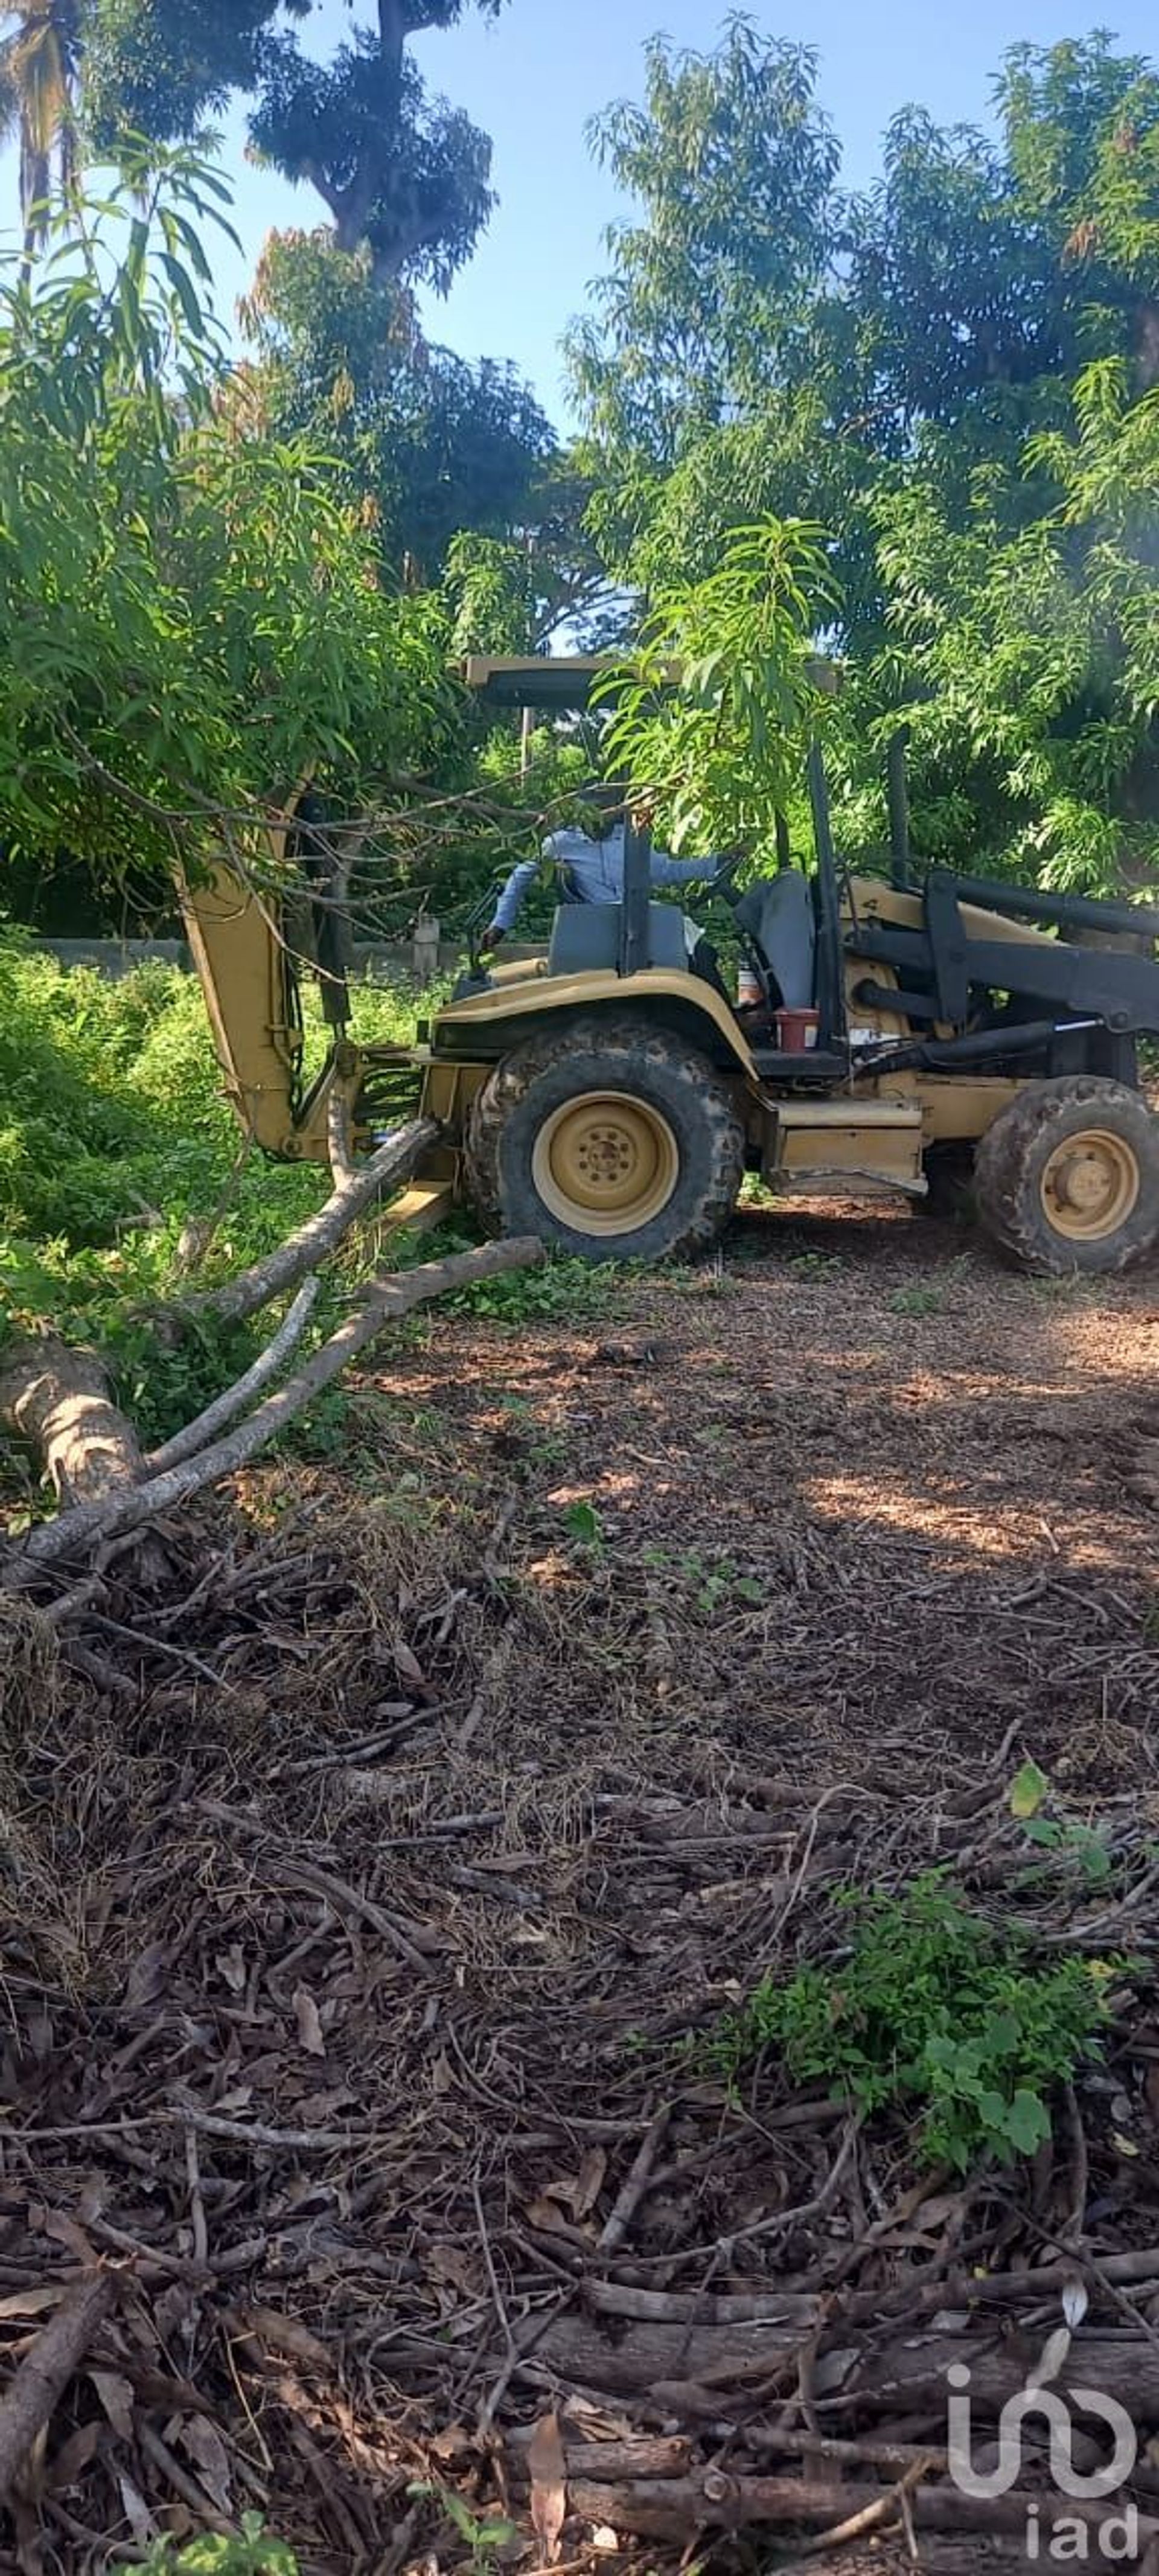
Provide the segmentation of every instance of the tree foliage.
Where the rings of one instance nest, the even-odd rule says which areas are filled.
[[[409,48],[414,35],[452,27],[471,6],[497,18],[505,0],[377,0],[367,25],[360,16],[328,62],[304,51],[298,27],[311,16],[310,0],[86,0],[88,106],[95,137],[107,146],[125,129],[164,139],[194,136],[235,90],[251,97],[250,134],[255,148],[290,179],[315,188],[328,209],[340,249],[369,247],[378,279],[411,277],[444,289],[469,255],[492,207],[489,140],[463,112],[428,94]]]
[[[774,818],[795,791],[804,743],[820,708],[811,638],[837,607],[837,594],[821,530],[807,523],[769,519],[733,534],[716,569],[699,582],[670,584],[658,597],[628,666],[607,683],[614,706],[605,745],[610,766],[653,792],[672,846],[718,847],[742,841],[752,849],[774,851]]]
[[[243,315],[259,360],[252,387],[264,423],[279,435],[309,434],[343,462],[351,487],[373,515],[385,556],[396,567],[409,557],[414,577],[437,581],[450,539],[463,527],[503,539],[525,524],[532,493],[555,451],[554,433],[529,389],[510,367],[487,359],[474,366],[425,341],[408,291],[375,278],[367,252],[345,253],[325,233],[272,235]]]
[[[9,846],[51,857],[60,847],[101,850],[106,864],[170,866],[210,840],[221,818],[280,804],[309,771],[347,796],[373,775],[412,769],[453,739],[459,719],[444,667],[446,630],[437,600],[390,597],[380,585],[374,553],[327,464],[308,446],[241,436],[214,399],[219,360],[201,299],[209,264],[188,210],[222,192],[215,174],[177,150],[143,199],[144,171],[129,172],[106,211],[36,275],[0,289],[0,830]]]
[[[888,129],[880,181],[858,195],[842,195],[811,54],[770,41],[738,17],[709,57],[649,48],[643,106],[614,109],[595,137],[634,207],[608,237],[609,271],[570,349],[595,494],[589,520],[609,572],[656,603],[678,584],[703,585],[739,530],[767,513],[826,526],[842,603],[831,627],[849,676],[832,743],[848,840],[871,843],[884,833],[884,743],[901,718],[912,728],[916,846],[939,858],[1048,872],[1056,881],[1108,887],[1155,874],[1159,853],[1159,718],[1153,686],[1155,414],[1150,395],[1159,378],[1159,73],[1105,36],[1010,51],[999,83],[996,139],[907,108]]]
[[[395,577],[437,585],[453,556],[455,631],[471,633],[466,649],[530,651],[559,621],[590,609],[604,586],[594,547],[582,524],[591,487],[559,449],[554,432],[528,387],[511,367],[487,358],[473,365],[425,339],[408,289],[376,278],[368,252],[345,253],[325,231],[271,235],[243,314],[257,364],[239,389],[240,406],[280,436],[308,434],[337,458]]]
[[[663,468],[685,449],[690,433],[718,424],[798,373],[797,344],[826,280],[832,250],[831,195],[838,159],[836,141],[815,100],[817,56],[809,47],[761,38],[751,21],[734,15],[717,55],[680,54],[662,35],[645,47],[645,105],[619,102],[592,129],[593,148],[621,191],[639,201],[639,220],[615,222],[605,236],[612,269],[595,287],[595,313],[573,329],[570,346],[575,387],[600,443]]]

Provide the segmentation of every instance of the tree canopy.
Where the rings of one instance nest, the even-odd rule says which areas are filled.
[[[1151,516],[1159,458],[1159,74],[1100,34],[1046,48],[1014,46],[998,81],[996,138],[904,109],[889,128],[880,180],[861,194],[843,194],[813,53],[763,36],[742,16],[709,55],[681,53],[660,38],[647,51],[643,105],[615,108],[593,137],[634,205],[608,235],[608,271],[569,343],[594,493],[590,520],[610,574],[652,600],[706,583],[737,530],[765,515],[807,518],[831,533],[813,619],[845,655],[849,678],[834,744],[848,836],[870,842],[884,829],[883,742],[901,720],[912,729],[917,840],[934,856],[1017,867],[1091,887],[1138,881],[1159,859],[1159,699],[1152,676],[1156,551]]]
[[[303,47],[300,31],[311,15],[310,0],[78,0],[84,15],[86,106],[96,141],[108,145],[125,129],[165,140],[194,136],[236,90],[248,96],[252,144],[286,177],[315,189],[327,208],[340,249],[369,246],[377,279],[412,277],[444,289],[471,252],[491,210],[490,142],[463,111],[429,95],[409,49],[412,38],[426,30],[450,29],[471,6],[494,19],[506,0],[376,0],[367,22],[359,10],[349,36],[326,62]]]
[[[374,551],[327,464],[308,443],[239,435],[215,398],[219,356],[199,300],[209,265],[187,211],[221,183],[178,150],[142,197],[144,172],[129,173],[109,205],[43,272],[0,288],[0,834],[8,848],[51,860],[62,848],[99,850],[107,872],[188,864],[234,821],[277,809],[308,773],[343,799],[448,754],[463,720],[446,671],[446,625],[436,598],[392,595],[381,585]]]

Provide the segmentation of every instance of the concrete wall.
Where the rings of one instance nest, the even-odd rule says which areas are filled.
[[[28,943],[33,950],[54,956],[65,968],[90,967],[113,979],[119,979],[144,962],[157,961],[189,971],[193,963],[184,940],[67,939],[52,937],[34,937]],[[433,942],[354,946],[355,972],[372,980],[426,982],[436,963]],[[466,961],[462,942],[440,939],[437,949],[437,971],[440,976],[453,973]],[[536,954],[534,944],[510,943],[503,948],[505,959]]]

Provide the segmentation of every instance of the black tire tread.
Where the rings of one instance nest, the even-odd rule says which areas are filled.
[[[979,1219],[1006,1256],[1027,1270],[1059,1274],[1084,1269],[1105,1274],[1120,1272],[1150,1249],[1159,1234],[1159,1127],[1139,1093],[1106,1078],[1085,1074],[1027,1083],[982,1137],[975,1154],[974,1183]],[[1088,1105],[1128,1138],[1138,1154],[1145,1184],[1135,1210],[1116,1236],[1088,1247],[1058,1238],[1058,1254],[1054,1259],[1039,1205],[1035,1167],[1066,1134],[1071,1111]]]
[[[627,1014],[587,1014],[553,1024],[499,1061],[475,1096],[467,1124],[465,1158],[468,1189],[477,1209],[491,1228],[502,1223],[500,1149],[504,1127],[536,1078],[581,1050],[609,1057],[609,1076],[619,1088],[630,1090],[632,1068],[648,1062],[683,1075],[694,1072],[698,1107],[711,1128],[713,1180],[678,1239],[668,1247],[668,1257],[690,1257],[715,1245],[734,1211],[745,1161],[745,1136],[727,1085],[706,1058],[666,1026]],[[600,1258],[626,1258],[613,1241],[601,1247]]]

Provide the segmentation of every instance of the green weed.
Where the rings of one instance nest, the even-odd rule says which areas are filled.
[[[816,1278],[827,1278],[836,1275],[842,1269],[842,1255],[835,1253],[827,1253],[817,1249],[809,1249],[790,1256],[789,1268],[799,1275]]]
[[[182,2545],[167,2537],[153,2541],[143,2558],[111,2565],[108,2576],[298,2576],[298,2562],[288,2546],[265,2531],[261,2515],[246,2513],[236,2536],[206,2533]]]
[[[1070,1955],[1039,1965],[1024,1935],[996,1928],[970,1911],[961,1895],[939,1872],[922,1876],[896,1897],[858,1895],[847,1899],[853,1928],[848,1952],[835,1967],[802,1966],[788,1982],[766,1975],[742,2007],[719,2026],[711,2048],[715,2064],[732,2079],[769,2046],[779,2048],[794,2081],[826,2080],[866,2112],[896,2105],[917,2115],[922,2160],[965,2170],[984,2154],[1007,2160],[1032,2153],[1050,2131],[1045,2095],[1099,2045],[1109,1967]]]
[[[575,1326],[614,1315],[622,1303],[626,1265],[594,1264],[572,1256],[550,1254],[540,1266],[477,1282],[440,1301],[443,1311],[492,1319],[512,1326],[547,1319]],[[438,1253],[470,1249],[473,1239],[458,1230],[442,1229],[437,1242]],[[418,1257],[432,1257],[429,1244]]]
[[[116,983],[85,969],[67,971],[13,934],[0,931],[0,1343],[49,1319],[67,1339],[97,1352],[147,1448],[166,1438],[248,1364],[267,1328],[265,1321],[231,1332],[199,1324],[172,1349],[151,1329],[147,1308],[181,1291],[180,1237],[187,1220],[220,1219],[198,1287],[265,1254],[320,1204],[329,1183],[322,1170],[272,1164],[255,1151],[238,1166],[239,1135],[222,1093],[200,989],[190,975],[150,963]],[[414,1033],[414,997],[404,991],[355,987],[356,1024],[361,1037],[400,1039]],[[340,1444],[344,1397],[335,1392],[287,1439],[316,1458],[334,1454]],[[0,1483],[25,1519],[38,1500],[22,1454],[7,1447],[0,1454]],[[315,1324],[327,1330],[336,1315],[335,1293],[326,1287]]]
[[[507,2545],[517,2537],[517,2527],[508,2519],[495,2515],[479,2518],[469,2504],[452,2489],[442,2484],[419,2481],[408,2486],[407,2494],[416,2499],[431,2498],[438,2502],[444,2514],[470,2551],[470,2562],[477,2576],[486,2576],[496,2550]]]
[[[1087,1304],[1095,1300],[1099,1294],[1099,1282],[1085,1274],[1077,1271],[1062,1274],[1028,1278],[1025,1284],[1034,1303],[1047,1306]]]
[[[1012,1816],[1021,1823],[1026,1841],[1040,1849],[1054,1852],[1065,1862],[1072,1862],[1091,1888],[1105,1886],[1113,1875],[1114,1863],[1106,1828],[1069,1817],[1043,1815],[1040,1811],[1053,1795],[1049,1779],[1031,1759],[1022,1764],[1010,1788],[1009,1803]]]
[[[944,1302],[942,1290],[931,1285],[914,1284],[897,1290],[890,1296],[889,1305],[893,1312],[909,1316],[926,1316],[940,1311]]]
[[[701,1616],[710,1618],[725,1604],[733,1601],[760,1606],[766,1598],[765,1587],[755,1576],[743,1574],[730,1557],[708,1558],[694,1550],[674,1551],[655,1543],[642,1550],[642,1562],[652,1570],[673,1576],[688,1590],[692,1605]]]
[[[563,1517],[566,1528],[575,1541],[594,1555],[602,1554],[606,1541],[606,1534],[601,1516],[597,1508],[587,1500],[578,1500],[565,1508]]]

